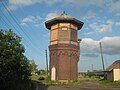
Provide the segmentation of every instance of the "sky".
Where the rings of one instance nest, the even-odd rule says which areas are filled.
[[[0,28],[5,30],[10,29],[11,29],[18,35],[22,38],[22,42],[25,47],[26,51],[25,54],[30,60],[34,60],[38,66],[38,69],[46,69],[45,62],[45,52],[46,48],[49,52],[48,46],[49,46],[50,31],[46,29],[45,24],[44,26],[45,21],[46,21],[58,16],[64,11],[69,15],[85,23],[84,24],[82,28],[82,29],[78,31],[78,38],[82,39],[80,46],[81,49],[80,54],[80,60],[78,63],[78,69],[80,72],[84,72],[88,70],[98,70],[102,70],[102,63],[100,53],[99,42],[103,43],[102,44],[102,47],[104,59],[105,67],[106,68],[110,65],[115,61],[120,59],[120,0],[0,0]]]

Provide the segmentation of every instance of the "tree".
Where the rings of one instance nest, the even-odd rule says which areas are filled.
[[[16,85],[19,81],[26,80],[27,80],[31,72],[30,71],[29,62],[27,58],[26,58],[24,54],[25,50],[24,46],[21,43],[21,38],[12,32],[12,30],[5,31],[1,30],[0,31],[0,84],[1,82],[0,87],[8,87],[14,85]]]
[[[37,70],[37,66],[34,60],[30,60],[30,68],[33,75]]]

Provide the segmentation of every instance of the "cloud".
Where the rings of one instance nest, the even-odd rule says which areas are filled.
[[[100,42],[102,43],[102,49],[104,54],[112,55],[119,54],[120,54],[120,37],[118,36],[119,37],[115,36],[117,37],[105,37],[100,40],[96,41],[90,38],[84,38],[81,43],[81,53],[100,53],[99,41]]]
[[[115,24],[116,26],[120,26],[120,22],[116,22]]]
[[[17,9],[17,6],[13,5],[10,5],[6,6],[6,7],[8,11],[13,11]]]
[[[120,0],[65,0],[68,4],[71,3],[76,3],[78,5],[79,3],[79,6],[85,7],[90,5],[94,5],[99,7],[102,8],[107,8],[110,10],[108,11],[115,12],[120,12]]]
[[[82,6],[95,5],[101,7],[103,7],[105,3],[105,0],[64,0],[68,3],[73,3],[80,4],[80,6]]]
[[[52,5],[56,3],[61,3],[66,5],[66,6],[71,3],[74,4],[72,3],[76,4],[80,4],[80,6],[82,6],[95,5],[101,7],[103,7],[105,2],[104,0],[9,0],[9,4],[11,5],[20,6],[27,6],[32,5],[38,3],[43,3],[48,5]]]
[[[48,13],[45,19],[45,21],[52,19],[60,15],[59,14],[56,10],[55,12]]]
[[[120,12],[120,0],[112,0],[110,4],[109,9],[111,12],[117,11]]]
[[[14,5],[18,7],[21,6],[27,6],[32,5],[38,3],[42,4],[41,3],[43,4],[52,5],[57,3],[58,5],[60,3],[66,5],[64,6],[68,6],[68,4],[75,4],[80,6],[81,7],[85,7],[90,5],[94,5],[100,7],[100,8],[107,7],[109,10],[110,11],[112,12],[117,11],[119,12],[120,10],[120,6],[119,8],[120,4],[120,0],[108,0],[110,1],[104,0],[9,0],[9,4],[13,6],[14,6]]]
[[[98,57],[98,54],[92,53],[82,53],[81,55],[85,57],[89,57],[94,58]]]
[[[91,11],[88,11],[86,16],[83,17],[83,20],[86,20],[91,19],[95,17],[96,13],[90,10]]]
[[[89,27],[101,34],[104,34],[108,32],[112,31],[112,29],[114,22],[110,20],[107,20],[107,22],[105,24],[97,23],[98,22],[90,24]]]
[[[52,4],[60,2],[62,0],[8,0],[9,2],[9,3],[7,7],[12,7],[11,11],[12,10],[15,10],[21,7],[23,7],[33,5],[39,3],[39,4],[43,4],[52,5]],[[14,7],[14,8],[13,9],[13,7]]]
[[[99,46],[99,45],[98,41],[96,41],[90,38],[84,38],[83,40],[82,38],[81,47],[81,53],[96,53],[98,51],[96,51]]]
[[[58,3],[63,1],[65,0],[42,0],[43,2],[49,5],[51,5],[55,3]]]
[[[19,5],[26,6],[38,3],[42,3],[51,4],[62,2],[63,3],[77,3],[84,6],[85,5],[90,5],[91,4],[96,5],[102,7],[103,6],[105,1],[103,0],[75,0],[77,1],[71,0],[9,0],[9,3],[15,5]]]
[[[63,1],[61,0],[9,0],[9,3],[13,5],[26,6],[32,5],[38,3],[43,3],[51,5],[58,2]]]
[[[114,16],[120,17],[120,13],[116,13],[116,15]]]
[[[13,5],[20,5],[25,6],[34,4],[42,0],[9,0],[9,3]]]
[[[22,26],[29,24],[29,23],[38,24],[39,22],[42,18],[39,16],[32,16],[30,15],[25,18],[21,20],[21,25],[24,25]]]
[[[118,36],[114,37],[104,37],[104,38],[100,40],[102,42],[103,46],[103,52],[106,54],[111,54],[109,55],[116,54],[120,54],[120,37],[116,37]]]

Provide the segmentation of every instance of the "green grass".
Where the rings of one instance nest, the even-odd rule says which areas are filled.
[[[38,80],[40,77],[40,75],[32,74],[31,78],[30,76],[31,80],[40,81]]]
[[[32,75],[31,78],[33,80],[44,84],[48,86],[52,86],[50,85],[54,86],[67,87],[81,87],[79,88],[84,87],[94,87],[109,88],[120,88],[120,81],[116,82],[108,81],[110,80],[102,80],[97,76],[92,76],[90,77],[86,75],[82,76],[84,75],[79,75],[78,79],[76,80],[71,81],[67,83],[61,83],[57,81],[52,81],[50,80],[50,76],[46,75]],[[45,77],[45,80],[39,80],[40,77]]]
[[[113,81],[107,80],[103,80],[98,82],[105,87],[118,88],[120,88],[120,81]]]

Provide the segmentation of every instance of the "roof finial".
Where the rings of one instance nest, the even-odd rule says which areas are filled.
[[[61,15],[63,15],[61,16],[67,15],[65,11],[63,11]]]

